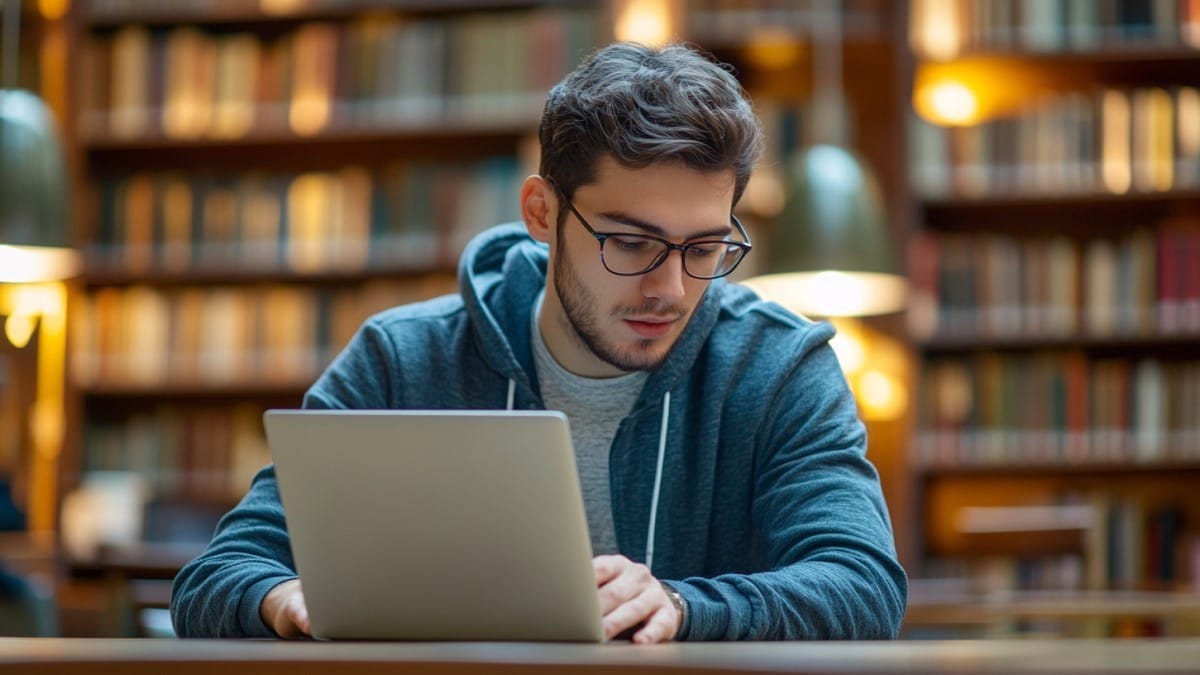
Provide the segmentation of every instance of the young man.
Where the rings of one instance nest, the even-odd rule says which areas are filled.
[[[759,125],[736,80],[719,65],[684,47],[654,49],[618,43],[592,55],[550,93],[540,126],[541,174],[526,178],[519,194],[524,225],[499,226],[474,239],[460,262],[461,294],[394,309],[371,318],[304,398],[308,408],[547,408],[564,410],[571,422],[594,551],[594,568],[608,637],[631,633],[633,641],[741,639],[888,638],[896,636],[906,603],[906,577],[895,559],[891,528],[876,473],[865,457],[866,435],[829,343],[833,328],[794,316],[723,279],[751,248],[745,231],[732,214],[761,145]],[[180,636],[301,636],[310,626],[294,569],[273,469],[258,473],[246,498],[222,521],[209,549],[179,573],[171,602],[174,625]]]

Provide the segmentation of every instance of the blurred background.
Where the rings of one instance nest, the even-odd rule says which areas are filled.
[[[484,228],[517,217],[517,187],[537,166],[537,120],[547,90],[588,52],[614,39],[694,43],[730,64],[749,92],[767,132],[766,154],[737,210],[756,246],[736,278],[802,313],[836,322],[838,355],[859,402],[892,515],[900,558],[914,580],[904,637],[1200,635],[1200,350],[1200,0],[173,0],[4,0],[0,54],[0,577],[0,635],[167,636],[170,582],[269,459],[260,422],[263,409],[292,406],[369,313],[454,290],[454,264],[466,240]]]

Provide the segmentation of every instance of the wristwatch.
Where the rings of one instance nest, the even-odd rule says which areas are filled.
[[[673,605],[677,613],[678,619],[678,625],[676,633],[673,638],[677,638],[682,632],[687,616],[687,607],[686,602],[680,593],[673,587],[663,582],[660,582],[661,586]]]

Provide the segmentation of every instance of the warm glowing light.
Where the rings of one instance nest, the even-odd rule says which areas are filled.
[[[57,21],[65,16],[70,6],[70,0],[38,0],[38,10],[43,19],[47,21]]]
[[[5,331],[7,339],[26,344],[31,340],[36,327],[37,343],[37,384],[31,419],[32,460],[29,475],[29,502],[28,527],[31,532],[53,531],[58,507],[57,492],[58,471],[57,460],[62,448],[64,421],[64,407],[67,291],[64,283],[57,281],[31,284],[0,284],[0,315],[6,316]],[[0,262],[0,271],[8,269]]]
[[[830,344],[838,358],[839,363],[844,373],[853,374],[861,370],[866,358],[865,349],[861,332],[856,328],[859,324],[855,322],[837,322],[838,333],[831,339]]]
[[[772,274],[756,277],[743,282],[765,299],[774,301],[800,314],[825,317],[860,316],[889,313],[902,309],[907,299],[907,283],[903,277],[886,274],[824,270],[826,271]]]
[[[839,363],[854,394],[862,417],[869,421],[893,421],[903,418],[908,408],[910,396],[906,383],[910,380],[911,360],[903,345],[896,339],[858,319],[842,317],[831,319],[838,332],[830,343],[837,355]]]
[[[52,247],[24,246],[0,244],[0,282],[19,283],[27,283],[70,278],[78,272],[78,259],[74,250]]]
[[[870,419],[898,419],[902,417],[908,405],[908,393],[902,382],[892,375],[878,370],[867,370],[857,380],[856,392],[858,401],[862,407],[864,416]]]
[[[963,39],[958,8],[958,0],[914,0],[910,6],[910,43],[914,50],[927,58],[942,60],[947,60],[957,56],[961,48]]]
[[[37,322],[37,316],[29,314],[14,314],[6,318],[5,322],[4,331],[7,338],[12,345],[18,349],[24,348],[29,342],[34,332]]]
[[[979,102],[975,94],[964,84],[954,81],[943,81],[920,88],[916,93],[914,104],[922,117],[935,124],[944,125],[967,126],[979,123],[981,119]]]
[[[670,41],[675,35],[675,22],[678,15],[678,8],[674,0],[617,0],[614,4],[614,35],[618,40],[638,42],[649,46],[660,46]]]
[[[303,9],[309,4],[309,0],[260,0],[260,9],[264,14],[273,15],[286,15],[295,13]]]

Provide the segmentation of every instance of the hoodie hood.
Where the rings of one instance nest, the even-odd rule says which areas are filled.
[[[461,259],[458,274],[460,290],[466,310],[470,316],[478,348],[496,371],[515,382],[518,389],[522,389],[540,399],[533,362],[530,331],[533,300],[545,287],[549,255],[548,246],[531,238],[523,223],[517,222],[490,229],[471,240]],[[692,366],[719,316],[720,300],[728,285],[724,279],[716,279],[710,284],[664,363],[651,373],[635,408],[635,414],[649,402],[657,409],[661,399]]]

